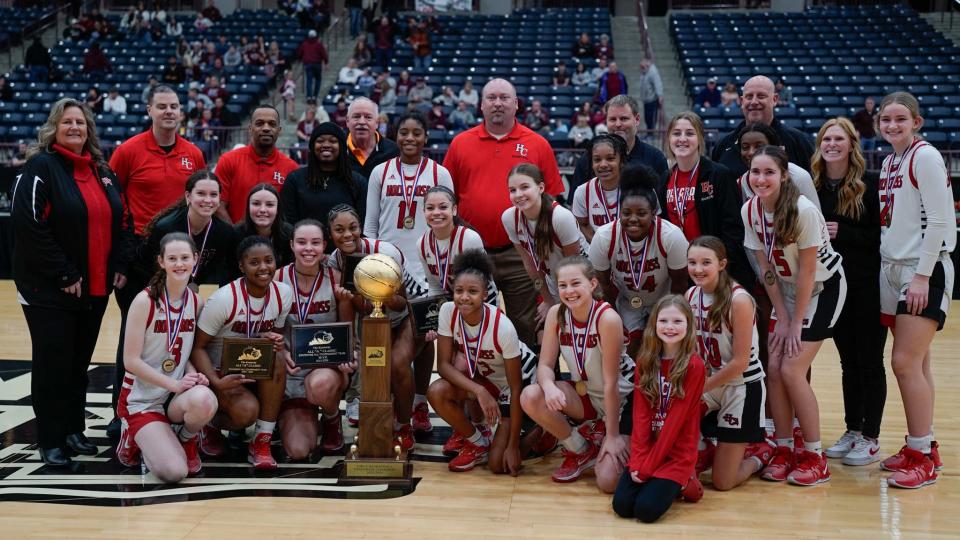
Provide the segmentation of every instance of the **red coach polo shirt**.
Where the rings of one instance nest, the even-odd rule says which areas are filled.
[[[217,164],[215,171],[222,184],[221,200],[226,204],[232,222],[237,223],[244,218],[246,198],[251,188],[261,182],[271,184],[279,191],[289,173],[300,168],[297,163],[274,148],[273,153],[267,157],[258,157],[251,144],[223,154]]]
[[[526,162],[536,164],[543,173],[547,192],[556,196],[564,191],[553,149],[543,137],[518,122],[511,132],[499,140],[490,135],[482,123],[454,137],[446,154],[443,164],[451,174],[456,192],[460,200],[459,215],[473,226],[481,236],[486,247],[497,248],[510,245],[509,239],[501,224],[501,213],[511,205],[507,187],[507,175],[515,165]]]
[[[136,235],[142,235],[146,224],[159,212],[184,196],[186,180],[190,175],[206,166],[202,152],[194,145],[177,134],[174,148],[167,154],[158,145],[151,129],[127,140],[116,149],[110,160],[110,166],[116,174],[123,189],[134,221]]]

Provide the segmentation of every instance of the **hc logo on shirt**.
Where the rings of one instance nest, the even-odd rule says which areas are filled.
[[[189,157],[182,157],[181,160],[181,164],[183,168],[189,171],[191,171],[195,168],[193,164]]]
[[[527,157],[528,154],[528,150],[525,145],[521,143],[517,143],[515,151],[521,157]]]
[[[277,183],[282,185],[284,183],[285,179],[281,174],[279,171],[276,171],[273,176],[274,181]]]

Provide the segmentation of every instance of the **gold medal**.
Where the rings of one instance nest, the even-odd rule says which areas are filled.
[[[540,291],[543,287],[544,283],[542,279],[536,279],[534,282],[534,286],[536,291]]]
[[[581,380],[582,381],[576,381],[575,386],[576,393],[581,397],[587,395],[587,386],[586,382]]]
[[[635,309],[639,309],[643,306],[643,302],[641,297],[639,295],[635,295],[630,298],[630,306]]]
[[[167,358],[161,363],[161,367],[164,373],[171,373],[175,370],[176,366],[175,361],[171,358]]]
[[[411,216],[408,216],[404,218],[403,223],[404,228],[408,229],[409,230],[414,228],[415,223],[415,219]]]

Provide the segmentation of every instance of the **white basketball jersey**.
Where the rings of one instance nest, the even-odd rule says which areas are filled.
[[[576,361],[573,346],[575,338],[578,344],[584,344],[584,371],[586,375],[587,394],[600,417],[604,416],[603,354],[600,338],[597,327],[597,322],[605,311],[613,308],[606,302],[599,301],[593,319],[583,324],[573,319],[573,328],[569,327],[566,320],[558,320],[558,337],[560,352],[570,370],[571,380],[576,381],[582,380]],[[622,401],[632,391],[635,372],[635,363],[624,351],[621,355],[619,370],[618,390]]]
[[[715,373],[732,361],[734,356],[733,341],[733,335],[729,322],[729,312],[723,316],[720,332],[711,332],[708,328],[708,322],[709,310],[713,303],[713,294],[707,293],[699,286],[694,286],[687,291],[686,298],[693,311],[696,328],[698,351],[711,373]],[[764,372],[759,359],[758,336],[755,316],[754,318],[748,365],[741,375],[729,380],[725,385],[735,385],[758,380],[764,378]],[[744,295],[750,297],[749,293],[739,285],[734,284],[732,298]]]
[[[537,366],[538,358],[524,343],[519,340],[514,325],[504,313],[492,305],[485,304],[486,324],[481,337],[481,325],[465,325],[466,345],[472,355],[477,349],[477,340],[480,340],[476,370],[476,375],[485,377],[501,390],[509,388],[504,359],[520,357],[522,386],[530,383],[533,379]],[[441,307],[438,322],[438,335],[453,338],[455,350],[467,356],[467,352],[459,323],[459,311],[453,302],[445,302]]]
[[[334,269],[329,267],[321,267],[315,292],[310,299],[310,290],[302,290],[297,286],[295,264],[291,263],[281,269],[277,282],[286,284],[291,287],[297,296],[294,300],[293,305],[288,314],[287,319],[288,324],[302,324],[336,322],[337,318],[337,300],[334,294],[334,289],[337,284],[334,275]],[[298,306],[306,312],[305,320],[300,320],[300,315],[297,311]]]
[[[823,215],[805,196],[800,195],[797,202],[798,218],[800,225],[798,237],[795,241],[782,247],[773,246],[770,256],[771,263],[780,279],[786,283],[796,284],[799,271],[799,250],[813,247],[817,247],[817,256],[815,276],[815,282],[819,284],[827,280],[840,268],[842,256],[833,250]],[[773,214],[764,211],[758,197],[753,197],[742,206],[741,215],[745,230],[744,246],[748,249],[765,253],[764,237],[766,233],[769,242],[774,230]]]
[[[596,177],[577,187],[574,194],[572,208],[575,218],[587,220],[591,228],[595,231],[600,227],[616,219],[619,214],[619,189],[608,191],[603,189],[599,181]]]
[[[446,265],[448,276],[452,279],[451,269],[454,261],[459,254],[467,250],[476,249],[485,251],[482,240],[477,232],[467,227],[461,226],[454,226],[453,232],[448,239],[437,239],[431,230],[426,233],[418,240],[418,252],[420,256],[420,261],[425,273],[430,295],[451,294],[452,290],[452,285],[441,284],[441,269]],[[499,299],[499,293],[495,283],[491,280],[488,286],[487,296],[485,302],[497,307]],[[434,249],[435,244],[439,255]]]
[[[399,158],[392,159],[376,166],[370,174],[367,198],[367,209],[364,226],[364,236],[371,238],[378,238],[391,243],[407,254],[405,271],[421,284],[425,278],[423,267],[410,255],[415,252],[419,238],[429,230],[423,210],[423,196],[430,188],[441,185],[453,190],[453,183],[449,172],[435,161],[425,157],[419,165],[402,165]],[[408,218],[413,218],[413,228],[406,228],[405,221],[409,224]]]
[[[274,281],[267,287],[267,292],[263,298],[254,298],[246,293],[245,278],[241,277],[215,291],[207,301],[199,318],[198,327],[206,333],[214,338],[208,348],[208,353],[215,368],[219,369],[223,338],[235,338],[258,337],[264,333],[283,328],[294,300],[293,291],[288,285]]]
[[[377,254],[384,254],[394,259],[401,267],[403,285],[408,298],[417,298],[427,294],[426,284],[421,284],[410,277],[406,271],[405,258],[401,251],[391,243],[380,240],[372,240],[368,238],[361,238],[358,243],[356,253],[364,255]],[[342,274],[345,268],[342,254],[336,248],[328,259],[328,264],[339,270]],[[407,316],[408,311],[405,307],[402,311],[393,311],[384,307],[384,311],[394,327]]]
[[[898,160],[894,154],[887,156],[882,164],[879,191],[881,214],[881,255],[884,261],[908,262],[917,261],[925,253],[932,262],[940,252],[952,252],[956,245],[955,220],[952,191],[942,155],[928,143],[917,138]],[[925,245],[924,239],[929,233],[943,238],[939,245]]]
[[[171,306],[169,315],[166,311],[162,301],[151,301],[150,312],[146,323],[141,359],[152,369],[176,380],[183,378],[193,345],[199,299],[191,289],[187,288],[183,305],[178,309]],[[149,410],[162,412],[164,402],[170,393],[167,389],[145,382],[132,373],[125,373],[117,407],[119,415],[123,417]],[[172,350],[168,350],[168,317],[170,325],[176,325],[179,319],[179,333],[174,343]]]
[[[547,260],[539,260],[539,271],[543,274],[550,293],[559,302],[557,283],[554,269],[563,257],[563,246],[578,243],[581,254],[586,254],[589,247],[580,230],[572,213],[554,201],[552,214],[553,234],[549,256]],[[528,220],[517,207],[512,207],[505,210],[501,216],[501,222],[512,243],[521,245],[522,249],[528,253],[537,253],[534,235],[537,222]]]

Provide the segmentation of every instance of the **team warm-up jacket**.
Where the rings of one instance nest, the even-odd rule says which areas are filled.
[[[198,268],[191,281],[197,283],[215,283],[222,286],[229,282],[236,272],[237,265],[236,256],[236,248],[239,241],[237,230],[232,226],[214,215],[208,235],[205,229],[196,233],[193,238],[199,253]],[[181,232],[189,234],[187,220],[188,209],[184,206],[161,218],[155,223],[142,244],[138,246],[135,266],[146,282],[157,268],[156,260],[160,250],[160,242],[165,235],[172,232]]]

